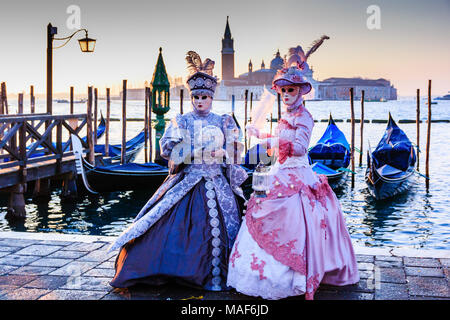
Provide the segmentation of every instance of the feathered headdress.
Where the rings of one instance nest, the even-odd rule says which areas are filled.
[[[306,54],[304,52],[301,46],[294,47],[289,49],[288,52],[288,57],[285,61],[285,68],[289,68],[290,67],[294,64],[299,68],[303,70],[305,68],[305,64],[310,55],[314,52],[322,45],[325,40],[330,39],[328,36],[324,35],[319,39],[315,40],[312,44],[310,49],[308,50]]]
[[[279,90],[281,86],[290,85],[296,85],[301,87],[301,94],[303,95],[308,93],[311,91],[312,87],[305,77],[305,73],[309,68],[307,61],[311,54],[317,50],[328,37],[325,35],[313,42],[312,46],[305,54],[301,46],[293,47],[288,50],[288,54],[284,59],[284,68],[277,71],[277,73],[273,80],[273,89]]]
[[[213,71],[212,73],[215,63],[215,62],[208,58],[202,63],[202,61],[199,55],[194,51],[188,51],[186,56],[186,60],[188,65],[188,70],[190,74],[191,75],[196,74],[194,73],[200,72],[213,76]]]
[[[200,57],[196,52],[192,51],[188,51],[186,57],[188,67],[188,71],[190,75],[187,81],[190,90],[192,95],[201,94],[206,94],[212,96],[214,95],[215,90],[217,83],[217,79],[213,75],[213,70],[215,62],[208,58],[203,63]]]

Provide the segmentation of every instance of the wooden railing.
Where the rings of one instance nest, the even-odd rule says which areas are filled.
[[[71,143],[70,134],[78,135],[85,126],[89,127],[86,114],[59,115],[38,114],[26,115],[15,114],[17,115],[0,115],[0,149],[2,154],[0,154],[0,170],[18,166],[24,170],[28,164],[33,164],[49,160],[56,160],[57,166],[59,165],[64,157],[73,155],[70,149]],[[83,147],[93,151],[93,145],[92,136],[85,141],[82,140]],[[75,129],[70,125],[69,120],[78,120],[79,124]],[[63,129],[67,135],[67,139],[63,142]],[[56,135],[56,141],[52,144],[52,136]]]

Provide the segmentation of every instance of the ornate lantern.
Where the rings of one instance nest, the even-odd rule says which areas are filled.
[[[152,81],[151,83],[152,87],[152,111],[156,114],[155,137],[155,162],[165,164],[166,160],[163,159],[160,154],[160,150],[159,141],[163,134],[165,130],[165,125],[164,114],[170,110],[170,104],[169,106],[170,99],[169,95],[170,85],[162,55],[162,48],[159,48],[159,54]]]
[[[255,169],[253,173],[252,180],[252,187],[254,191],[255,197],[267,197],[267,192],[269,189],[269,173],[270,167],[267,166],[260,162]]]

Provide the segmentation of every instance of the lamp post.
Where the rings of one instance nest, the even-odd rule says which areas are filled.
[[[85,37],[78,40],[82,52],[93,52],[95,48],[96,40],[88,37],[88,31],[85,29],[80,29],[76,31],[68,37],[61,38],[57,38],[53,37],[57,34],[57,28],[53,27],[50,22],[47,27],[47,114],[52,115],[52,98],[53,84],[52,86],[53,68],[52,64],[53,58],[53,49],[57,49],[62,47],[66,45],[72,38],[76,34],[81,31],[85,31]],[[53,40],[66,40],[63,44],[57,47],[53,47]],[[46,122],[46,129],[49,125],[49,122]],[[48,136],[51,142],[51,135]]]

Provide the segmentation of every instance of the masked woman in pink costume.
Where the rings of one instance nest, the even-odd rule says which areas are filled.
[[[278,157],[276,162],[270,169],[267,196],[262,198],[252,195],[247,204],[246,214],[233,247],[229,260],[227,284],[243,294],[262,297],[266,299],[276,299],[305,294],[306,299],[311,300],[320,283],[340,286],[354,284],[360,281],[354,252],[343,214],[338,199],[328,184],[326,177],[313,172],[308,161],[307,153],[314,122],[311,115],[304,105],[302,96],[311,91],[311,84],[304,79],[303,71],[307,69],[306,59],[324,41],[322,37],[305,56],[301,47],[291,48],[284,68],[278,71],[273,81],[273,86],[281,95],[285,108],[274,136],[263,133],[250,125],[248,129],[249,134],[264,140],[269,148],[274,148]]]

